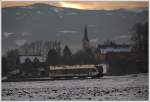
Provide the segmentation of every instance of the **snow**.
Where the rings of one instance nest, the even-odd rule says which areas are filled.
[[[39,14],[43,13],[39,10],[38,12],[37,10],[37,14]]]
[[[147,8],[130,8],[126,9],[127,12],[140,13],[144,11],[145,10],[147,10]]]
[[[57,8],[53,8],[53,10],[57,13],[58,13],[64,10],[65,9]]]
[[[68,80],[60,80],[40,81],[20,82],[3,82],[2,85],[2,100],[13,100],[20,101],[24,100],[26,101],[35,100],[33,101],[39,100],[43,100],[41,101],[48,100],[92,100],[96,101],[103,100],[107,101],[110,100],[148,100],[148,74],[130,74],[132,75],[118,76],[104,76],[103,78],[97,79],[86,79],[78,80],[80,79]]]
[[[130,52],[132,50],[129,48],[116,48],[108,47],[106,48],[101,48],[101,53],[105,54],[109,52]]]
[[[72,12],[70,13],[67,14],[69,15],[77,15],[79,13]]]
[[[23,6],[25,7],[21,7],[19,8],[26,9],[32,9],[36,7],[30,6]]]
[[[20,70],[18,69],[16,69],[12,71],[8,74],[16,74],[20,72]]]
[[[16,45],[20,46],[24,45],[27,41],[26,39],[18,39],[16,40],[15,41]]]
[[[8,38],[10,36],[14,34],[15,33],[7,32],[3,32],[4,37]]]

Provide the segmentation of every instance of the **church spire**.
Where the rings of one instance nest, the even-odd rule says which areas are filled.
[[[85,25],[84,31],[84,35],[83,40],[89,41],[88,36],[87,25]]]
[[[85,24],[84,32],[83,41],[82,39],[83,49],[88,49],[89,47],[89,42],[88,35],[87,26]]]

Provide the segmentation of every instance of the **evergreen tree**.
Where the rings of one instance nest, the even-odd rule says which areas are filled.
[[[7,55],[8,67],[13,68],[11,69],[12,71],[14,67],[15,68],[17,65],[18,51],[19,50],[12,50],[8,51]]]
[[[132,30],[134,31],[132,36],[131,39],[133,43],[133,49],[134,51],[147,54],[148,50],[148,23],[147,22],[143,24],[139,23],[138,23],[135,25],[134,26]]]
[[[19,57],[18,55],[16,61],[16,65],[18,68],[21,64]]]
[[[71,64],[72,62],[72,53],[68,46],[67,45],[64,47],[63,54],[63,58],[64,64]]]
[[[24,72],[28,75],[27,76],[29,75],[34,76],[35,72],[35,69],[34,69],[32,61],[28,58],[26,58],[24,63],[23,64],[23,68]]]
[[[59,60],[60,56],[59,55],[55,49],[50,49],[48,53],[47,60],[47,64],[50,65],[55,65],[59,64]]]
[[[9,71],[8,66],[7,58],[3,56],[2,59],[2,76],[6,76]]]
[[[40,67],[40,62],[38,58],[34,58],[33,62],[34,68],[38,69],[36,68]]]
[[[137,67],[138,67],[140,71],[144,72],[148,72],[148,22],[143,23],[145,24],[138,23],[135,25],[134,26],[132,30],[133,30],[133,34],[131,38],[131,39],[133,43],[132,50],[134,54],[133,58],[134,57],[133,61],[134,59],[137,63]]]

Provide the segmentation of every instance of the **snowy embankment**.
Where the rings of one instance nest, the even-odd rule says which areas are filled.
[[[81,100],[129,100],[148,100],[148,74],[131,74],[133,75],[117,76],[104,76],[103,78],[97,79],[93,79],[77,80],[79,79],[73,80],[64,80],[46,81],[42,81],[22,82],[3,82],[2,85],[2,100],[19,100],[17,101],[23,100],[27,100],[25,101],[32,100]]]

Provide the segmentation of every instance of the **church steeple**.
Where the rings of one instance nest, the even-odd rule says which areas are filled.
[[[83,40],[89,41],[88,36],[87,26],[85,24],[84,32],[84,36]]]
[[[89,47],[89,42],[88,35],[87,26],[85,24],[84,33],[83,40],[82,41],[83,45],[83,49],[88,49]]]

